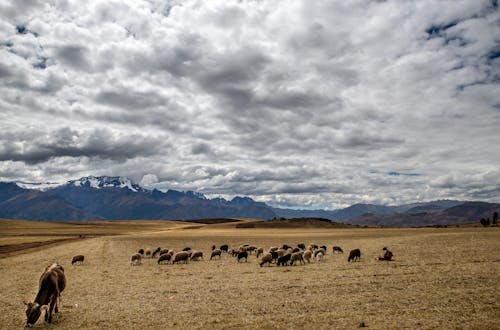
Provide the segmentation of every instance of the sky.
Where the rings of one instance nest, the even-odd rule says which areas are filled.
[[[480,200],[500,203],[500,13],[497,1],[467,0],[441,1],[297,0],[277,1],[192,0],[14,1],[0,2],[0,181],[62,182],[90,175],[125,176],[150,189],[194,190],[211,197],[248,196],[278,207],[335,209],[357,203],[399,204],[440,199]]]

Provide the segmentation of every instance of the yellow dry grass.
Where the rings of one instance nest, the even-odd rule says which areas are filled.
[[[40,319],[34,328],[69,329],[351,329],[357,329],[362,321],[370,329],[500,329],[500,323],[500,232],[500,228],[352,229],[236,229],[230,224],[206,225],[193,229],[183,229],[174,224],[157,224],[156,228],[144,230],[126,230],[127,235],[98,237],[70,242],[0,259],[1,329],[19,329],[25,322],[23,300],[32,300],[37,293],[37,281],[44,267],[54,261],[60,262],[65,268],[68,284],[62,296],[61,312],[55,323],[49,326]],[[267,247],[285,243],[293,245],[302,242],[324,244],[330,247],[324,262],[290,267],[260,266],[252,255],[248,262],[238,264],[235,259],[224,254],[221,260],[209,261],[210,246],[226,243],[233,247],[246,243]],[[145,259],[142,266],[130,266],[129,257],[138,248],[154,248],[159,246],[179,250],[186,246],[205,252],[205,260],[182,265],[157,265],[156,259]],[[390,246],[397,260],[389,263],[376,260],[383,246]],[[362,254],[361,262],[347,263],[347,250],[360,247]],[[83,253],[87,261],[81,266],[70,266],[71,257]],[[331,253],[331,245],[340,245],[346,253],[338,255]]]

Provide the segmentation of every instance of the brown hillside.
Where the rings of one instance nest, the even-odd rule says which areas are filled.
[[[275,219],[263,221],[252,221],[238,224],[234,227],[239,228],[351,228],[356,226],[349,225],[342,223],[337,222],[333,222],[327,219],[317,218],[293,218],[291,219]]]

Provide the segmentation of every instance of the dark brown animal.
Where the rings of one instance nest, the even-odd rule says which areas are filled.
[[[74,265],[76,263],[83,264],[84,260],[84,256],[82,255],[77,255],[73,257],[72,260],[71,264]]]
[[[33,326],[40,317],[42,309],[46,309],[45,318],[45,322],[52,323],[53,311],[58,314],[58,300],[62,291],[63,291],[66,285],[66,278],[64,274],[64,269],[60,264],[55,263],[45,268],[39,280],[39,290],[33,303],[25,303],[27,307],[26,314],[27,317],[26,326],[29,327]]]
[[[339,253],[343,253],[343,249],[342,251],[341,247],[337,246],[333,246],[332,250],[333,248],[333,251],[331,252],[335,253],[335,252]]]
[[[277,265],[278,266],[284,266],[288,265],[291,258],[291,254],[287,254],[278,258]]]
[[[248,261],[248,252],[246,251],[242,251],[238,253],[237,257],[237,261],[240,262],[241,259],[245,259],[245,262]]]
[[[211,255],[210,260],[211,260],[217,256],[218,256],[220,260],[222,251],[219,249],[214,249],[211,253]]]
[[[163,262],[167,262],[171,261],[172,255],[171,255],[167,253],[161,255],[160,256],[157,262],[158,264],[162,264]]]
[[[160,254],[161,250],[161,249],[159,246],[158,248],[154,250],[152,254],[152,258],[154,258],[158,255]]]
[[[360,261],[361,254],[360,249],[353,249],[355,250],[351,250],[347,260],[348,262],[353,261],[353,262],[357,260],[358,261]]]

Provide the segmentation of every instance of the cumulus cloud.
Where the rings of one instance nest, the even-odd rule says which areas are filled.
[[[247,195],[274,205],[334,208],[358,202],[400,203],[439,198],[479,199],[498,202],[500,182],[493,178],[500,155],[491,149],[500,143],[500,95],[498,91],[499,59],[499,13],[497,1],[405,2],[389,1],[316,2],[297,0],[282,3],[274,1],[94,1],[87,2],[69,1],[8,1],[0,5],[0,180],[65,181],[81,175],[121,175],[158,189],[198,190],[212,196]]]

